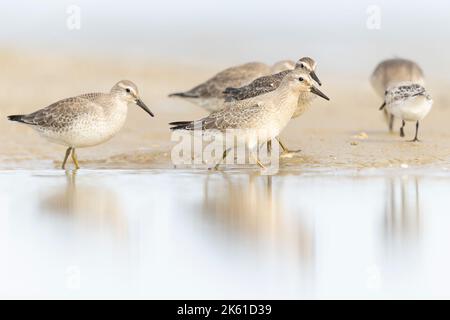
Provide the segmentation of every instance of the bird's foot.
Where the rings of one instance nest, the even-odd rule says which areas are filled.
[[[220,166],[220,163],[217,164],[213,166],[208,168],[208,171],[218,171]]]
[[[297,155],[303,151],[300,149],[296,150],[285,150],[280,154],[280,158],[294,158],[292,157],[299,156]]]

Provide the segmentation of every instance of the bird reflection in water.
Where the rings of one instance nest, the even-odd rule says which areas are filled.
[[[45,196],[41,203],[41,208],[44,213],[55,214],[65,217],[76,223],[100,233],[106,231],[115,237],[122,240],[127,238],[127,232],[128,228],[126,218],[123,216],[120,204],[116,193],[103,185],[99,181],[98,177],[92,176],[85,176],[81,177],[81,185],[77,180],[77,170],[70,171],[66,170],[66,181],[63,189],[59,184],[54,191],[53,189],[46,198]]]
[[[403,250],[416,244],[420,240],[421,228],[421,213],[420,206],[419,181],[418,177],[401,176],[403,177],[393,177],[388,180],[386,191],[386,198],[384,220],[383,228],[384,232],[384,240],[390,252],[392,251],[397,252],[397,249],[403,253]]]
[[[254,254],[267,256],[275,261],[284,259],[305,270],[312,268],[314,263],[314,226],[305,213],[295,209],[285,209],[280,195],[284,193],[279,189],[281,185],[274,182],[272,176],[261,176],[257,174],[246,174],[229,176],[224,174],[208,176],[204,186],[204,195],[201,210],[204,219],[208,224],[213,226],[213,233],[222,237],[224,242],[230,245],[234,251],[243,247]]]

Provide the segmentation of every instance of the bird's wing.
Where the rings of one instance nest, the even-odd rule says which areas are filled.
[[[251,98],[276,90],[279,86],[284,77],[291,71],[287,70],[273,75],[265,76],[256,79],[248,85],[238,88],[228,88],[224,91],[225,95],[226,101],[243,100]]]
[[[49,128],[57,129],[69,125],[79,117],[86,113],[101,112],[101,107],[94,102],[99,96],[96,94],[88,94],[61,100],[45,108],[30,114],[23,117],[23,121],[28,124],[42,126]]]
[[[391,102],[395,102],[409,98],[417,96],[422,95],[426,96],[427,95],[426,91],[424,87],[418,84],[412,84],[410,85],[401,85],[397,87],[394,88],[391,93],[392,97],[392,98]]]
[[[262,116],[262,103],[258,103],[250,100],[248,101],[243,101],[237,105],[231,106],[219,111],[211,113],[209,116],[201,120],[203,129],[215,129],[223,131],[229,129],[245,129],[251,127],[253,123],[258,122]]]
[[[236,86],[241,86],[248,83],[252,80],[268,73],[270,69],[268,66],[262,63],[254,62],[228,68],[218,73],[208,80],[185,93],[186,96],[193,97],[223,97],[223,92],[227,87]]]
[[[171,130],[215,130],[224,131],[228,129],[243,129],[252,128],[263,120],[264,114],[264,105],[262,102],[255,99],[248,99],[246,100],[238,101],[230,103],[226,103],[224,108],[218,111],[213,112],[206,117],[196,121],[179,121],[170,123],[171,127]]]

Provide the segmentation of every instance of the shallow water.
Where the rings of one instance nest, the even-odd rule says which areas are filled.
[[[0,297],[76,298],[109,297],[119,298],[341,298],[450,297],[450,253],[444,245],[450,241],[448,208],[450,187],[450,175],[384,174],[359,175],[349,174],[314,174],[263,176],[246,172],[209,173],[177,170],[149,171],[95,171],[83,170],[76,172],[42,171],[0,171]]]

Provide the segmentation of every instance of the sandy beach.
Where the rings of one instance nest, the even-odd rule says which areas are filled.
[[[135,58],[132,64],[110,58],[42,54],[31,56],[21,52],[3,51],[0,57],[0,67],[7,73],[0,80],[3,89],[0,94],[1,114],[0,134],[3,138],[0,143],[0,169],[14,168],[43,169],[56,168],[62,160],[64,148],[46,142],[28,127],[6,121],[7,114],[28,113],[65,97],[91,91],[108,91],[112,85],[121,79],[131,79],[139,85],[143,100],[157,113],[155,118],[148,117],[138,108],[130,107],[128,119],[124,129],[108,143],[93,148],[79,149],[79,156],[82,166],[89,169],[104,168],[126,169],[131,168],[173,168],[170,158],[171,143],[168,122],[179,120],[194,120],[206,115],[205,111],[184,101],[167,98],[168,93],[189,88],[209,78],[225,66],[207,67],[196,65],[178,65]],[[408,143],[414,133],[414,124],[408,123],[406,131],[407,139],[401,139],[397,133],[389,135],[381,113],[377,110],[381,102],[370,86],[367,74],[357,74],[341,79],[319,68],[318,73],[324,84],[322,88],[331,98],[330,102],[316,100],[311,108],[301,117],[291,122],[281,136],[290,148],[303,150],[297,157],[282,160],[281,170],[342,168],[347,169],[379,168],[395,168],[400,166],[446,168],[450,158],[450,128],[447,123],[450,113],[445,82],[428,83],[435,102],[432,112],[422,123],[420,130],[421,143]]]

